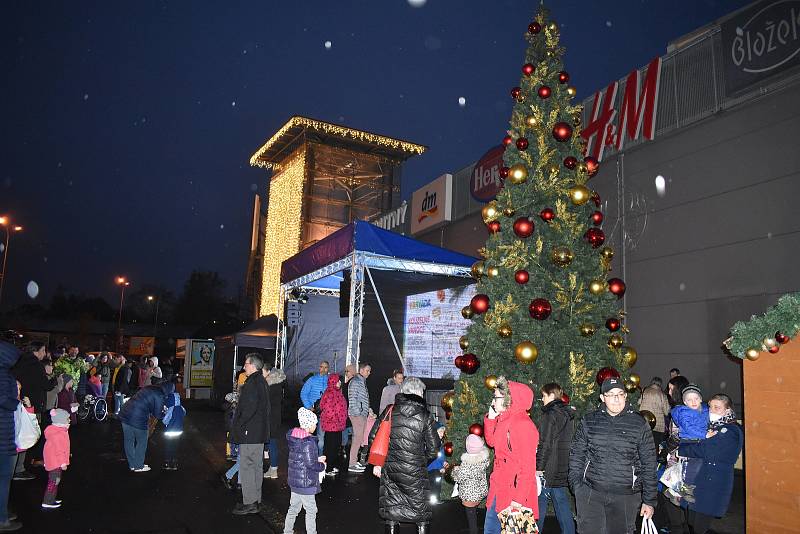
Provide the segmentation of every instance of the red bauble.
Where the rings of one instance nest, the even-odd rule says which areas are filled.
[[[572,156],[569,156],[564,159],[563,163],[565,167],[571,170],[574,170],[577,166],[577,162],[578,164],[577,158],[576,158]]]
[[[777,353],[780,349],[780,344],[777,344],[768,348],[768,351],[773,354]]]
[[[510,170],[508,167],[504,166],[502,166],[499,171],[500,176],[503,178],[507,178],[509,174]]]
[[[529,312],[532,318],[539,320],[544,320],[548,318],[552,312],[552,308],[550,303],[547,299],[541,298],[537,298],[532,301],[529,306]]]
[[[546,222],[548,222],[552,221],[555,217],[555,213],[553,209],[551,208],[544,208],[540,213],[540,217]]]
[[[483,427],[482,425],[478,423],[473,423],[475,424],[470,425],[469,430],[470,434],[472,434],[481,437],[483,436]]]
[[[521,238],[528,238],[533,234],[534,230],[534,224],[529,217],[521,217],[516,219],[513,225],[513,230],[516,235]]]
[[[523,65],[522,70],[523,74],[527,76],[530,76],[534,71],[534,67],[531,63],[527,63]]]
[[[519,270],[515,272],[515,281],[519,284],[526,284],[529,280],[529,275],[528,271],[524,270]]]
[[[487,228],[489,232],[493,234],[499,232],[501,228],[500,222],[496,221],[492,221],[487,224]]]
[[[560,71],[558,74],[558,82],[564,84],[568,82],[570,78],[569,74],[565,71]]]
[[[570,396],[565,393],[562,393],[562,395],[561,399],[564,404],[569,404],[570,400]]]
[[[470,306],[473,312],[477,314],[481,314],[486,312],[489,308],[490,304],[490,300],[488,296],[484,294],[477,294],[471,299]]]
[[[600,228],[590,227],[583,236],[586,241],[590,243],[593,248],[597,248],[603,244],[605,239],[604,233]]]
[[[556,141],[563,142],[568,141],[572,137],[573,131],[571,126],[565,122],[558,122],[553,126],[552,134]]]
[[[596,225],[598,225],[602,224],[604,217],[603,218],[603,213],[599,211],[594,211],[591,216],[592,223]]]
[[[539,97],[545,99],[550,97],[551,95],[551,88],[548,86],[544,85],[539,88],[537,92]]]
[[[779,343],[784,344],[788,343],[790,339],[789,336],[786,335],[780,332],[776,332],[775,337],[775,338]]]
[[[584,162],[587,167],[587,172],[590,177],[595,175],[599,169],[599,163],[597,159],[591,156],[584,157]]]
[[[512,98],[517,99],[520,97],[522,91],[520,87],[516,86],[518,87],[513,87],[511,91],[510,92]]]
[[[449,457],[453,455],[454,449],[452,442],[448,442],[443,445],[443,447],[445,455]]]
[[[477,356],[474,354],[469,353],[464,355],[461,368],[460,366],[461,371],[465,373],[470,375],[475,373],[478,369],[480,365],[480,362]]]
[[[537,22],[533,22],[529,24],[528,28],[528,32],[532,34],[536,34],[540,33],[541,29],[541,25]]]
[[[529,145],[527,138],[521,137],[519,138],[518,138],[516,142],[516,146],[518,150],[523,151],[527,149]]]
[[[605,325],[607,329],[611,332],[615,332],[619,330],[621,326],[621,321],[615,318],[610,318],[606,321]]]
[[[461,369],[463,362],[464,359],[462,355],[460,355],[456,357],[454,361],[454,364],[456,368]]]
[[[619,378],[620,376],[619,372],[615,368],[611,367],[602,367],[598,372],[596,376],[596,381],[598,385],[601,385],[606,379],[611,378]]]
[[[626,288],[624,281],[618,278],[613,278],[608,280],[608,288],[610,292],[620,298],[625,294]]]
[[[502,141],[503,145],[508,146],[514,141],[510,135],[506,135],[503,139]]]
[[[600,207],[601,203],[601,199],[600,195],[596,192],[593,192],[590,198],[594,203],[596,207]]]

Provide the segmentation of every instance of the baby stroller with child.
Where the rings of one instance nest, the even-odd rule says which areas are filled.
[[[108,414],[107,403],[105,399],[88,393],[81,402],[77,412],[77,416],[80,421],[85,421],[91,418],[99,422],[101,422],[105,420]]]

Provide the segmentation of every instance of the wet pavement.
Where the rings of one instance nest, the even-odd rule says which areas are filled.
[[[12,482],[11,505],[24,525],[22,533],[89,534],[164,534],[269,533],[282,532],[284,515],[289,504],[289,489],[286,483],[285,440],[281,440],[281,462],[278,480],[265,479],[263,486],[263,510],[262,514],[240,517],[231,515],[230,511],[242,496],[224,488],[218,476],[232,464],[225,460],[223,413],[200,403],[187,401],[186,429],[180,443],[178,472],[161,470],[162,436],[157,432],[150,440],[146,462],[154,469],[146,473],[129,472],[122,450],[122,433],[120,424],[115,421],[80,424],[70,430],[73,456],[69,470],[65,472],[58,493],[64,504],[58,510],[41,510],[40,505],[46,480],[44,470],[35,470],[37,480]],[[378,481],[370,474],[353,475],[343,472],[334,479],[327,479],[317,500],[319,511],[317,519],[318,533],[325,534],[355,532],[362,534],[384,532],[377,514]],[[434,507],[432,534],[466,532],[466,521],[459,501],[448,501]],[[717,534],[736,534],[744,532],[743,487],[741,477],[737,476],[736,488],[729,516],[712,527]],[[545,531],[557,534],[560,530],[554,517],[548,517]],[[295,527],[295,532],[305,532],[302,512]],[[400,532],[417,532],[408,524]]]

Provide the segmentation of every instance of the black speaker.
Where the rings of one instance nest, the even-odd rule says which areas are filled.
[[[339,312],[339,317],[344,318],[349,316],[349,309],[351,285],[351,271],[346,269],[343,273],[343,279],[340,283]]]

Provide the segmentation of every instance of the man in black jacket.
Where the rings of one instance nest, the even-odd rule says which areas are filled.
[[[258,513],[260,509],[263,474],[263,459],[264,443],[270,439],[270,401],[267,383],[262,374],[263,360],[258,353],[250,353],[245,356],[244,369],[247,379],[240,389],[238,405],[231,424],[230,441],[239,444],[239,456],[240,468],[238,476],[242,487],[243,502],[234,508],[233,513],[239,515]]]
[[[116,363],[119,367],[114,376],[113,391],[114,389],[114,415],[118,416],[123,404],[125,397],[130,397],[130,382],[132,378],[132,362],[125,359],[124,356],[118,355]]]
[[[567,491],[570,448],[574,431],[573,425],[574,411],[562,401],[563,391],[558,383],[549,383],[541,387],[543,413],[539,428],[540,436],[536,457],[537,473],[542,479],[542,490],[539,496],[539,531],[543,533],[548,501],[552,501],[555,514],[559,522],[562,534],[575,534],[575,525]]]
[[[618,378],[608,378],[601,385],[601,399],[604,405],[583,417],[575,435],[569,460],[569,483],[575,495],[579,532],[603,532],[611,534],[634,534],[637,514],[646,517],[652,517],[657,502],[656,455],[652,434],[647,423],[626,401],[627,396],[622,380]]]

